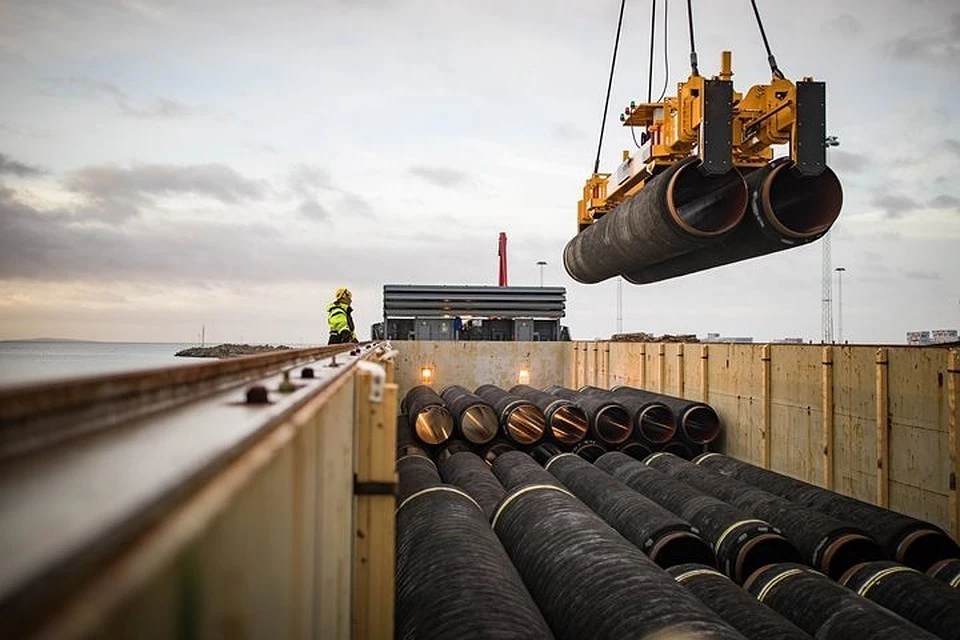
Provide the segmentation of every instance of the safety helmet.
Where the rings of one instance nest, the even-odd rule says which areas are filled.
[[[344,300],[348,303],[352,301],[352,295],[349,289],[345,287],[339,287],[335,292],[335,299],[339,301],[340,300]]]

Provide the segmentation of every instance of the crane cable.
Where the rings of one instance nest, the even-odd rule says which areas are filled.
[[[773,76],[784,80],[785,76],[779,68],[770,46],[756,0],[751,0],[752,6],[768,58],[768,62]]]
[[[692,75],[695,76],[699,76],[697,52],[696,51],[694,31],[694,24],[692,4],[692,0],[687,0],[687,7],[690,47],[690,60]]]
[[[652,103],[653,70],[655,59],[655,45],[657,5],[657,0],[651,0],[651,17],[650,40],[647,103]],[[661,93],[656,103],[662,102],[665,96],[669,80],[668,22],[669,0],[664,0],[663,37],[664,49],[663,53],[664,59],[664,80]],[[636,147],[642,148],[641,144],[637,141],[634,127],[630,127],[631,136]],[[644,133],[640,139],[644,139]]]
[[[599,172],[599,167],[605,124],[608,112],[609,103],[613,79],[621,31],[626,0],[621,0],[619,15],[613,52],[607,87],[603,113],[600,129],[598,145],[593,172],[595,174]]]

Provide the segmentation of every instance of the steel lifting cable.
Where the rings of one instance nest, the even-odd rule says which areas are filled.
[[[771,49],[757,4],[756,0],[751,0],[752,7],[755,15],[758,26],[768,58],[768,62],[773,76],[782,79],[785,77],[779,68]]]
[[[653,78],[654,69],[655,47],[656,15],[657,0],[651,0],[651,17],[649,47],[648,82],[647,103],[652,103]],[[631,136],[636,147],[641,149],[642,145],[637,140],[634,127],[630,127]],[[646,142],[646,135],[642,134],[640,138]],[[665,77],[664,94],[666,87],[666,75]],[[666,60],[666,51],[665,53],[665,62]],[[664,36],[666,39],[666,32]]]
[[[606,119],[607,119],[609,103],[612,86],[619,43],[622,26],[626,0],[621,0],[619,15],[610,69],[602,119],[600,129],[598,145],[593,172],[594,174],[598,173],[604,132]]]
[[[687,0],[687,6],[688,22],[690,45],[690,59],[692,75],[697,76],[699,75],[697,54],[695,45],[694,24],[692,5],[692,0]]]

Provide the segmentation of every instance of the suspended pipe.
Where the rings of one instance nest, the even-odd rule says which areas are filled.
[[[467,452],[460,452],[445,459],[438,464],[444,482],[462,489],[478,503],[487,519],[491,518],[497,506],[505,496],[505,492],[502,486],[483,459],[473,453]]]
[[[753,575],[744,586],[746,590],[794,624],[819,640],[932,640],[936,637],[886,609],[840,586],[825,576],[803,565],[787,563],[765,567]]]
[[[576,496],[628,540],[633,543],[663,568],[686,562],[694,562],[716,566],[716,560],[710,545],[701,538],[695,527],[574,454],[562,453],[547,461],[545,468]]]
[[[643,460],[653,452],[648,445],[642,442],[631,440],[621,445],[617,450],[637,460]]]
[[[772,609],[760,602],[718,571],[705,565],[691,563],[677,565],[667,569],[667,573],[749,640],[812,640],[811,636]]]
[[[588,417],[591,437],[604,443],[616,445],[628,441],[633,431],[633,420],[629,411],[616,401],[585,394],[580,394],[570,389],[556,385],[552,385],[544,390],[551,395],[569,401],[580,407]]]
[[[581,408],[572,402],[552,395],[528,385],[516,385],[509,391],[533,403],[544,413],[552,438],[558,442],[569,445],[575,444],[581,441],[586,437],[589,427],[587,415]]]
[[[481,385],[476,390],[476,394],[492,406],[498,416],[503,435],[508,439],[520,445],[531,445],[539,441],[543,436],[546,430],[546,419],[542,411],[534,404],[516,395],[510,393],[494,385]]]
[[[819,512],[730,477],[724,476],[667,453],[657,453],[650,456],[645,463],[673,477],[745,511],[753,516],[767,521],[780,529],[788,540],[800,551],[805,562],[828,576],[837,579],[853,566],[882,559],[884,555],[880,546],[861,529],[842,520],[825,515]]]
[[[719,417],[713,408],[705,403],[634,388],[626,386],[614,386],[611,392],[615,398],[632,398],[644,401],[660,402],[666,405],[674,412],[680,432],[690,441],[697,444],[708,444],[716,439],[720,435],[721,425]]]
[[[695,526],[703,536],[711,542],[721,570],[741,585],[758,568],[772,563],[800,561],[800,554],[774,526],[716,498],[710,496],[655,469],[618,452],[611,452],[602,456],[595,462],[596,466]]]
[[[462,437],[472,444],[479,445],[489,443],[497,436],[499,429],[499,419],[493,408],[481,398],[460,385],[450,385],[441,390],[440,394],[454,416],[455,424]]]
[[[722,640],[743,638],[675,582],[645,555],[565,489],[561,488],[552,476],[527,457],[525,462],[533,468],[514,476],[519,484],[507,486],[508,494],[494,514],[492,526],[557,637],[564,640],[583,640],[587,638],[629,638],[639,640],[686,638]]]
[[[924,572],[937,561],[951,558],[960,558],[960,547],[940,528],[930,523],[879,507],[770,471],[715,453],[706,453],[693,460],[699,465],[748,483],[836,518],[850,522],[865,531],[882,546],[888,558]]]
[[[677,163],[648,180],[644,188],[572,238],[564,248],[563,261],[567,273],[580,283],[593,284],[621,274],[633,273],[644,268],[716,243],[735,228],[744,216],[747,204],[747,188],[742,176],[735,169],[722,176],[706,176],[700,170],[698,159],[691,157]]]
[[[454,421],[442,398],[430,387],[423,385],[412,387],[405,396],[402,402],[401,410],[406,413],[409,425],[419,440],[428,445],[435,445],[443,443],[454,433]]]
[[[554,638],[553,634],[478,505],[462,490],[441,483],[436,473],[431,478],[419,467],[425,459],[409,458],[398,466],[402,497],[396,514],[396,638],[404,640],[481,638],[490,636],[493,629],[497,638]]]
[[[512,451],[516,451],[516,447],[511,443],[504,440],[497,440],[487,445],[483,450],[483,459],[488,465],[492,465],[493,463],[501,454]]]
[[[960,640],[960,593],[955,589],[916,570],[891,561],[868,562],[852,568],[838,581],[841,585],[895,613],[945,640]]]
[[[927,575],[954,588],[960,588],[960,560],[956,559],[946,559],[938,562],[931,566],[927,571]]]
[[[708,247],[624,274],[625,279],[634,284],[651,283],[800,246],[817,240],[827,233],[840,214],[843,198],[842,186],[835,173],[827,167],[819,176],[802,176],[788,158],[781,158],[746,175],[745,179],[749,193],[748,211],[736,228],[719,242]]]
[[[610,391],[591,386],[580,387],[578,393],[589,394],[620,404],[632,414],[634,423],[633,436],[649,445],[658,445],[666,443],[673,439],[677,431],[676,417],[671,409],[660,401],[627,396],[615,397]]]

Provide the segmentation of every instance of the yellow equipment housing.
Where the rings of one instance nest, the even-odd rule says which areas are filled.
[[[614,173],[594,173],[586,181],[578,208],[578,226],[581,231],[644,187],[647,180],[661,170],[693,154],[701,155],[706,173],[722,173],[733,167],[754,168],[765,166],[773,159],[773,146],[790,143],[790,157],[803,175],[819,175],[825,169],[825,85],[808,77],[797,83],[776,74],[768,84],[752,86],[745,94],[734,91],[732,85],[732,52],[724,51],[721,56],[721,72],[711,79],[695,74],[677,85],[677,94],[656,103],[631,103],[620,116],[623,126],[645,128],[640,148],[633,153],[624,150],[622,162]]]

